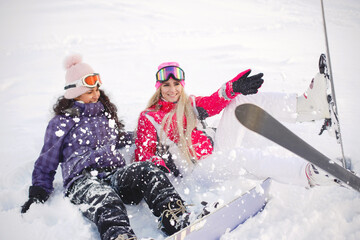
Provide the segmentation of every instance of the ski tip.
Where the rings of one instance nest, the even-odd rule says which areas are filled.
[[[247,103],[246,104],[242,104],[236,107],[235,111],[235,115],[239,122],[249,129],[254,131],[258,128],[259,118],[262,118],[264,114],[264,111],[259,107],[253,104]]]
[[[260,109],[259,107],[253,104],[249,103],[246,103],[244,104],[239,105],[235,108],[235,112],[236,116],[246,116],[246,114],[255,110],[258,108]]]

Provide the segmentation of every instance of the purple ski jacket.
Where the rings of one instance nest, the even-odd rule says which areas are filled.
[[[43,147],[39,156],[35,163],[32,175],[32,182],[33,186],[39,186],[46,190],[49,194],[54,190],[53,185],[54,177],[59,164],[61,165],[64,188],[68,188],[73,181],[80,177],[84,169],[103,169],[124,167],[125,163],[124,159],[119,151],[120,145],[120,141],[117,128],[114,120],[110,118],[109,114],[105,112],[103,104],[101,102],[85,104],[79,102],[75,102],[72,110],[76,110],[76,117],[72,114],[58,115],[51,119],[46,130]]]

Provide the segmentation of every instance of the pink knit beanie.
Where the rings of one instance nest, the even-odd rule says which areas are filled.
[[[165,62],[163,63],[158,66],[158,70],[160,70],[162,68],[169,66],[173,66],[180,67],[179,63],[175,62]],[[162,82],[156,81],[155,88],[157,89],[161,86]],[[180,83],[184,88],[185,86],[185,81],[183,80],[181,80]]]
[[[87,64],[82,62],[82,56],[78,54],[74,54],[67,56],[64,60],[64,67],[67,71],[65,77],[65,86],[69,84],[73,83],[82,78],[83,76],[94,73],[94,71],[91,66]],[[79,86],[75,88],[70,88],[65,91],[64,97],[67,99],[73,99],[81,95],[89,90],[89,88],[85,86]]]

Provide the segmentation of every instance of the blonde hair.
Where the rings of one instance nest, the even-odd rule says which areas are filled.
[[[189,97],[183,89],[181,93],[178,101],[175,108],[165,115],[162,121],[161,126],[161,131],[159,135],[160,140],[167,136],[167,135],[172,126],[175,130],[174,134],[178,134],[179,138],[178,146],[182,153],[184,158],[190,163],[196,163],[197,157],[195,151],[193,147],[191,135],[193,130],[196,126],[197,122],[196,114],[195,113]],[[154,107],[154,112],[160,109],[158,102],[161,97],[161,88],[160,86],[150,99],[148,103],[147,108]],[[176,126],[173,126],[172,120],[176,115]],[[186,119],[186,125],[184,130],[184,119]]]

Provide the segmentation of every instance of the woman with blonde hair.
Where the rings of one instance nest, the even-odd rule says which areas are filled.
[[[237,105],[250,102],[263,107],[274,116],[280,120],[288,122],[303,122],[329,118],[329,111],[326,92],[326,79],[323,74],[318,73],[312,80],[309,89],[303,95],[279,93],[262,93],[256,94],[264,81],[262,73],[250,76],[251,69],[243,71],[231,80],[225,83],[215,92],[209,96],[189,96],[184,92],[185,80],[185,74],[177,62],[166,62],[159,65],[156,75],[156,91],[150,100],[146,108],[139,116],[135,144],[135,161],[150,161],[166,172],[178,176],[183,176],[189,173],[203,174],[204,171],[208,179],[215,171],[225,173],[220,176],[239,174],[239,169],[242,168],[252,175],[262,178],[270,177],[281,182],[291,183],[304,186],[327,185],[335,180],[317,169],[311,164],[298,157],[287,158],[282,156],[277,157],[267,154],[261,150],[254,150],[251,140],[251,134],[235,119],[234,110]],[[194,168],[198,162],[214,153],[214,148],[219,153],[228,153],[235,149],[236,155],[231,164],[223,162],[225,156],[215,157],[203,164],[200,170]],[[203,120],[220,113],[224,108],[225,110],[215,133],[214,129],[207,127]],[[255,143],[261,142],[257,136]]]
[[[135,156],[137,161],[150,161],[161,168],[168,172],[172,172],[175,176],[190,171],[197,161],[204,158],[212,153],[214,143],[212,134],[206,131],[205,128],[198,126],[198,120],[203,121],[205,118],[213,116],[221,112],[230,102],[234,98],[240,94],[246,95],[257,93],[258,89],[263,84],[262,73],[249,77],[251,70],[247,70],[239,74],[233,79],[224,84],[221,88],[210,96],[202,97],[189,96],[184,92],[185,80],[185,74],[177,62],[165,62],[159,66],[156,75],[156,91],[151,98],[145,111],[141,112],[138,123]]]

